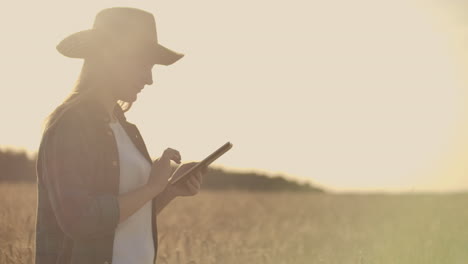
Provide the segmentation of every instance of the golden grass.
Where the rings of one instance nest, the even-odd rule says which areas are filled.
[[[253,193],[236,191],[222,192],[203,192],[196,196],[188,198],[178,198],[161,213],[158,219],[160,244],[157,263],[303,263],[329,263],[344,264],[348,263],[417,264],[456,264],[468,263],[468,194],[436,195],[409,194],[405,195],[345,195],[290,193]],[[34,228],[36,199],[35,186],[31,184],[0,184],[0,263],[32,263],[34,256]]]

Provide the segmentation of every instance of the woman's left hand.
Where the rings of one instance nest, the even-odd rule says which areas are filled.
[[[173,184],[169,184],[166,188],[169,193],[175,197],[180,196],[191,196],[195,195],[199,192],[203,177],[207,171],[207,167],[202,168],[197,170],[189,175],[187,175],[185,179],[180,179],[177,183]],[[190,163],[182,164],[174,173],[173,177],[177,175],[182,174],[194,166],[198,164],[198,162],[192,162]]]

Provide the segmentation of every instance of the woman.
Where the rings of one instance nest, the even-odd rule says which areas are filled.
[[[174,197],[195,195],[199,190],[206,168],[192,174],[184,181],[173,185],[167,184],[172,172],[171,161],[181,164],[181,154],[176,150],[168,147],[159,159],[152,161],[140,133],[135,125],[127,121],[124,112],[128,111],[145,84],[152,85],[152,68],[154,64],[170,65],[184,56],[160,45],[157,41],[155,22],[152,14],[139,9],[119,7],[103,10],[96,15],[93,28],[73,34],[61,41],[57,47],[58,51],[68,57],[85,59],[80,76],[72,93],[51,114],[46,121],[37,159],[38,193],[38,204],[36,230],[36,263],[87,263],[134,263],[149,264],[155,262],[157,251],[157,215]],[[196,164],[192,162],[182,165],[175,173],[182,173]]]

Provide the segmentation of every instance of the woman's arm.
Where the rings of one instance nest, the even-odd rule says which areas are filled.
[[[141,187],[121,195],[118,197],[120,210],[120,214],[119,223],[124,221],[142,207],[142,206],[155,197],[155,192],[152,188],[147,185]]]
[[[119,223],[123,221],[133,214],[139,209],[147,202],[153,198],[156,205],[156,216],[176,197],[172,192],[170,192],[167,188],[157,194],[155,199],[154,190],[147,185],[141,187],[121,195],[118,197],[119,201],[120,211],[120,218]]]
[[[86,182],[85,175],[93,174],[92,161],[90,160],[86,137],[81,126],[83,122],[77,122],[75,118],[69,117],[56,126],[52,135],[45,136],[40,152],[41,172],[41,179],[47,190],[50,202],[58,223],[63,231],[74,240],[85,239],[109,234],[115,231],[118,224],[134,213],[146,203],[155,197],[165,189],[171,171],[170,159],[180,163],[180,155],[176,150],[166,149],[161,158],[153,165],[149,181],[145,186],[122,195],[106,194],[94,194]]]
[[[167,189],[167,188],[163,191],[157,196],[156,197],[154,201],[156,202],[156,214],[157,216],[176,196],[173,194]]]
[[[158,213],[174,198],[166,191],[167,181],[172,172],[172,169],[170,163],[170,159],[180,164],[180,153],[176,150],[169,148],[167,148],[161,157],[153,161],[150,177],[144,186],[123,194],[118,197],[120,208],[120,216],[119,223],[123,221],[133,214],[150,200],[155,199],[157,208],[159,208]]]

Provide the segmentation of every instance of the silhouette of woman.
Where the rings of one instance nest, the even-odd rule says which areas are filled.
[[[152,68],[155,64],[170,65],[184,56],[158,44],[154,15],[136,8],[116,7],[102,10],[96,15],[93,28],[72,34],[58,44],[57,51],[68,57],[85,59],[80,75],[71,94],[46,118],[37,160],[38,196],[36,231],[36,264],[63,263],[100,263],[131,263],[150,264],[156,261],[158,244],[156,215],[176,196],[190,196],[198,193],[206,168],[193,173],[185,180],[172,185],[167,182],[172,173],[171,161],[181,164],[181,154],[176,150],[168,147],[155,162],[150,157],[138,128],[127,120],[124,113],[128,111],[145,85],[152,85]],[[184,172],[198,163],[192,162],[181,165],[176,174]]]

